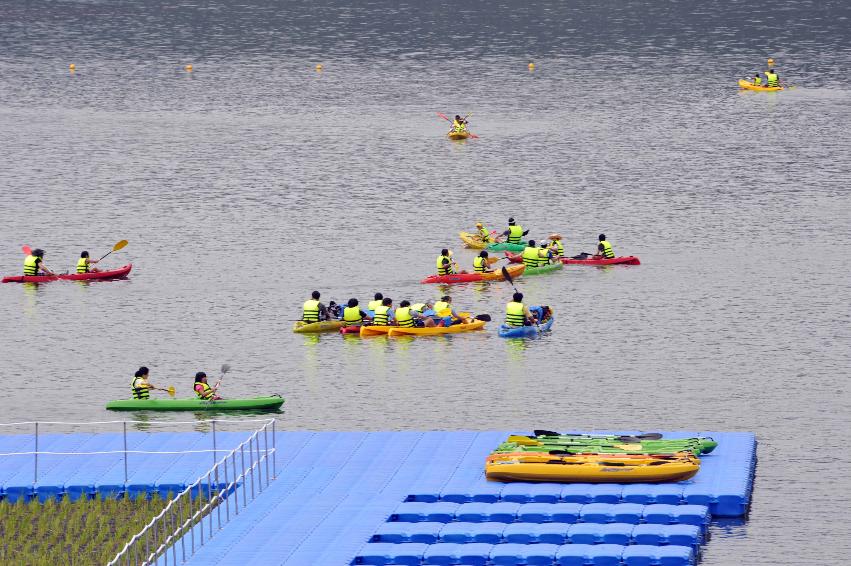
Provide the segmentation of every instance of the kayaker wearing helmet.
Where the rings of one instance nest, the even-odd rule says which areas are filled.
[[[452,131],[457,132],[461,132],[466,131],[467,127],[467,120],[459,116],[461,115],[456,115],[452,125]]]
[[[598,256],[607,259],[616,258],[615,254],[611,245],[606,239],[605,234],[599,234],[598,239],[599,239],[598,248]]]
[[[474,258],[473,263],[474,269],[476,273],[489,273],[494,271],[489,268],[488,256],[489,256],[488,252],[483,250],[479,254],[478,256]]]
[[[505,325],[512,327],[520,327],[534,324],[537,318],[531,312],[529,308],[523,304],[523,294],[515,291],[511,302],[507,303],[506,308],[506,316]]]
[[[534,268],[548,263],[549,255],[549,251],[536,247],[536,243],[534,240],[530,240],[527,246],[522,253],[523,264],[528,268]],[[542,256],[543,251],[546,255]]]
[[[493,238],[490,233],[490,232],[481,222],[477,222],[476,225],[477,230],[477,234],[482,243],[486,244],[490,244],[496,242],[498,238]]]
[[[382,304],[374,309],[373,325],[382,326],[389,326],[393,317],[392,298],[386,297],[382,300]]]
[[[144,399],[146,400],[150,398],[150,390],[152,389],[164,391],[169,391],[166,389],[160,388],[148,381],[149,369],[143,365],[135,372],[133,381],[131,383],[132,399]]]
[[[437,274],[440,275],[449,275],[457,273],[457,265],[451,258],[452,254],[449,250],[445,248],[441,250],[440,255],[436,260]]]
[[[320,294],[318,291],[313,291],[311,295],[312,298],[304,303],[303,308],[303,315],[302,320],[306,323],[313,323],[328,319],[328,313],[326,307],[321,303],[319,302]]]
[[[357,299],[352,298],[347,302],[347,307],[343,309],[343,321],[346,326],[361,326],[365,320],[369,319],[369,315],[359,308],[359,303]]]
[[[522,226],[516,224],[515,219],[512,217],[508,219],[509,229],[502,233],[502,236],[507,236],[507,242],[511,244],[520,244],[522,240],[522,237],[528,234],[528,230],[524,231]]]
[[[376,307],[381,306],[384,297],[382,293],[378,292],[374,294],[374,300],[370,301],[367,306],[367,310],[374,312]]]
[[[751,83],[755,86],[762,86],[763,79],[758,71],[754,76],[753,79],[753,83]]]
[[[30,254],[25,257],[23,269],[23,276],[36,276],[40,274],[49,275],[56,275],[46,267],[43,262],[44,255],[44,251],[40,249],[34,249]]]
[[[89,258],[89,251],[82,251],[76,267],[76,272],[78,273],[99,272],[99,269],[90,267],[93,264],[97,264],[100,260],[93,260]]]
[[[779,76],[773,68],[765,71],[766,81],[766,87],[781,87]]]
[[[220,384],[220,381],[216,383],[213,387],[210,387],[207,382],[207,376],[205,372],[198,372],[195,376],[194,386],[193,387],[197,397],[204,400],[219,400],[222,398],[217,395],[217,390]]]

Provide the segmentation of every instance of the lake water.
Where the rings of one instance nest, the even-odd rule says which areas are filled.
[[[0,286],[1,420],[114,420],[104,402],[128,395],[133,370],[148,364],[153,382],[189,393],[194,372],[231,364],[222,392],[230,397],[280,393],[287,398],[281,428],[336,430],[469,429],[619,429],[750,430],[761,442],[752,513],[746,522],[716,525],[702,564],[837,564],[851,554],[847,533],[851,461],[845,442],[849,429],[851,183],[851,5],[844,2],[474,2],[214,2],[5,0],[0,6],[0,273],[19,273],[22,244],[47,249],[47,266],[68,270],[84,248],[99,256],[124,237],[131,243],[103,265],[135,265],[128,281]],[[505,341],[495,334],[511,290],[506,283],[451,288],[456,306],[495,317],[485,332],[432,339],[399,339],[293,335],[290,328],[312,289],[337,302],[382,291],[396,301],[436,299],[445,289],[419,284],[445,245],[468,267],[473,257],[456,236],[479,220],[502,231],[512,215],[537,238],[558,230],[571,254],[590,250],[603,231],[621,255],[640,255],[642,266],[601,269],[569,266],[557,274],[516,282],[531,302],[552,305],[557,317],[552,333],[536,341]],[[777,94],[738,92],[735,80],[762,70],[769,55],[793,89]],[[436,112],[468,114],[478,141],[451,143]]]

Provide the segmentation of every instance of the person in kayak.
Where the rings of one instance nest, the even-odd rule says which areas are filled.
[[[537,322],[537,318],[523,302],[524,297],[522,293],[514,292],[511,302],[507,303],[506,308],[506,317],[505,324],[510,327],[516,327],[529,326]]]
[[[23,275],[26,276],[49,275],[56,275],[44,265],[43,260],[45,251],[38,249],[34,249],[30,254],[25,257],[23,269]]]
[[[437,271],[438,275],[450,275],[458,272],[456,263],[451,259],[452,253],[447,249],[442,249],[439,257],[437,258],[436,263]]]
[[[373,325],[382,326],[389,326],[394,314],[392,306],[392,298],[386,297],[382,299],[382,304],[374,309],[374,315],[372,323]]]
[[[481,242],[485,244],[489,244],[493,242],[491,238],[490,233],[487,229],[480,221],[476,223],[477,234]]]
[[[327,308],[327,315],[329,320],[337,320],[341,319],[343,307],[335,302],[336,301],[331,300]]]
[[[376,308],[382,305],[383,298],[383,294],[379,292],[374,294],[374,299],[368,303],[367,308],[370,311],[374,312]]]
[[[93,260],[89,258],[89,251],[82,251],[76,267],[76,272],[80,273],[99,272],[100,270],[96,268],[91,267],[92,264],[97,264],[100,260]]]
[[[543,240],[540,244],[540,249],[539,254],[541,259],[539,259],[539,266],[545,265],[553,263],[553,258],[554,254],[551,249],[549,244]]]
[[[766,71],[765,70],[766,84],[767,87],[781,87],[779,76],[773,68]]]
[[[442,297],[439,301],[435,302],[434,307],[435,315],[437,318],[437,326],[449,326],[464,322],[464,319],[457,313],[452,305],[452,298],[447,295]],[[441,313],[447,310],[450,311],[448,315],[441,316]]]
[[[754,76],[752,80],[752,84],[755,86],[762,86],[763,80],[761,75],[757,72]]]
[[[369,315],[360,309],[358,300],[355,298],[350,298],[346,306],[343,310],[342,319],[345,326],[361,326],[365,320],[369,320]]]
[[[193,388],[197,397],[203,400],[219,400],[222,398],[217,395],[217,390],[221,382],[218,382],[211,388],[207,382],[207,376],[205,372],[197,372],[196,374]]]
[[[549,252],[540,248],[536,247],[536,243],[534,240],[530,240],[527,246],[522,253],[523,264],[528,268],[533,268],[544,265],[548,262]],[[548,254],[542,257],[542,252]]]
[[[509,225],[508,229],[500,235],[507,237],[507,243],[514,244],[520,244],[524,235],[528,235],[528,230],[524,231],[522,227],[515,223],[515,219],[512,217],[507,220]]]
[[[306,323],[315,323],[323,320],[327,320],[328,316],[327,308],[319,301],[320,295],[319,291],[313,291],[311,295],[312,298],[305,302],[303,306],[303,315],[302,320]]]
[[[150,389],[165,391],[169,391],[166,389],[160,388],[148,381],[149,373],[149,369],[143,365],[135,372],[133,381],[131,383],[132,399],[142,399],[146,400],[150,398]]]
[[[430,302],[427,301],[422,303],[415,303],[410,306],[410,311],[415,319],[422,322],[422,326],[429,327],[435,326],[436,324],[433,318],[434,313],[433,306]]]
[[[434,321],[429,317],[424,316],[414,308],[408,300],[403,300],[400,304],[398,308],[395,309],[394,314],[395,321],[397,326],[406,328],[415,327],[428,327],[435,326]]]
[[[462,132],[466,131],[468,123],[466,119],[460,117],[460,115],[456,115],[452,125],[452,132]]]
[[[598,255],[594,257],[598,259],[600,258],[609,259],[616,257],[612,247],[610,243],[606,239],[605,234],[599,234],[598,239],[599,240],[598,247]]]
[[[474,258],[473,263],[474,269],[476,273],[490,273],[494,271],[489,268],[488,252],[483,250],[479,254],[478,256]]]
[[[552,252],[554,257],[559,258],[564,257],[564,247],[562,241],[562,236],[558,234],[551,234],[549,237],[550,243],[549,247]]]

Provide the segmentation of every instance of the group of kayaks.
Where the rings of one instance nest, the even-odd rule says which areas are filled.
[[[430,336],[468,332],[484,329],[486,321],[470,317],[470,313],[460,312],[460,316],[464,317],[464,322],[457,323],[449,326],[415,327],[404,327],[392,325],[372,325],[366,324],[355,326],[346,326],[342,320],[329,320],[311,323],[306,323],[302,321],[295,321],[293,328],[294,333],[316,333],[337,331],[345,335],[357,335],[361,337],[384,336],[396,337],[405,336]],[[436,314],[450,316],[449,311]],[[426,311],[427,316],[434,311]]]
[[[659,433],[642,434],[637,436],[565,434],[549,431],[536,431],[534,436],[511,435],[488,456],[485,463],[486,479],[497,481],[616,483],[651,483],[684,481],[696,475],[700,468],[700,455],[712,452],[718,444],[710,437],[700,437],[677,439],[666,439]]]

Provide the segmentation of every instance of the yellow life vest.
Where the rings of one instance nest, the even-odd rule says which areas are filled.
[[[779,78],[777,74],[766,71],[765,74],[767,82],[767,87],[779,87]]]
[[[450,303],[449,303],[442,301],[437,301],[434,305],[434,310],[439,316],[442,311],[443,311],[451,308]]]
[[[375,315],[373,319],[373,324],[380,326],[387,326],[389,323],[389,312],[391,309],[391,307],[382,305],[375,308],[374,311]]]
[[[319,308],[319,301],[311,299],[305,302],[303,306],[303,321],[307,323],[319,322],[320,309]]]
[[[136,383],[144,378],[139,377],[134,377],[133,381],[131,382],[132,396],[135,399],[149,399],[150,395],[150,386],[147,382],[141,383]]]
[[[195,384],[195,389],[199,384],[203,386],[203,392],[199,392],[197,389],[195,390],[196,396],[200,398],[205,400],[210,399],[214,396],[214,392],[212,388],[206,383],[202,382],[198,382]]]
[[[373,311],[382,304],[382,299],[377,299],[370,301],[368,304],[367,309]]]
[[[753,85],[756,86],[761,86],[762,82],[762,77],[756,76],[753,80]]]
[[[411,310],[414,311],[421,313],[424,311],[426,306],[425,303],[417,303],[410,306]]]
[[[488,267],[487,258],[482,257],[478,256],[473,259],[473,264],[475,272],[482,273],[486,272]]]
[[[486,227],[483,227],[479,229],[479,234],[480,238],[483,243],[490,243],[490,233],[487,229]]]
[[[522,226],[516,225],[510,225],[509,228],[508,243],[515,244],[520,244],[522,240],[523,235],[523,231]]]
[[[38,265],[41,260],[42,259],[32,255],[28,255],[25,259],[24,263],[23,272],[24,276],[34,276],[38,274]]]
[[[562,243],[561,240],[555,240],[551,243],[550,248],[555,250],[556,254],[558,257],[562,257],[564,254],[564,248]]]
[[[437,258],[436,263],[437,271],[438,275],[445,275],[454,274],[451,257],[441,255]],[[444,265],[443,260],[446,259],[450,262]]]
[[[535,247],[526,247],[522,253],[522,257],[524,265],[528,268],[533,268],[541,265],[541,259],[539,255],[539,249]]]
[[[395,319],[398,326],[403,327],[411,327],[415,326],[413,317],[410,312],[412,307],[402,307],[395,310]]]
[[[344,308],[343,315],[343,321],[346,326],[352,326],[359,325],[363,322],[363,318],[360,313],[360,309],[359,305],[354,307],[348,307]]]
[[[602,256],[607,259],[614,258],[616,257],[613,251],[611,244],[607,240],[603,240],[598,243],[603,246]]]
[[[505,325],[513,327],[520,327],[525,325],[526,317],[524,313],[524,307],[523,303],[515,302],[512,301],[507,304],[506,309],[506,320]]]
[[[89,272],[88,259],[81,257],[78,261],[76,269],[76,273],[85,273]]]

